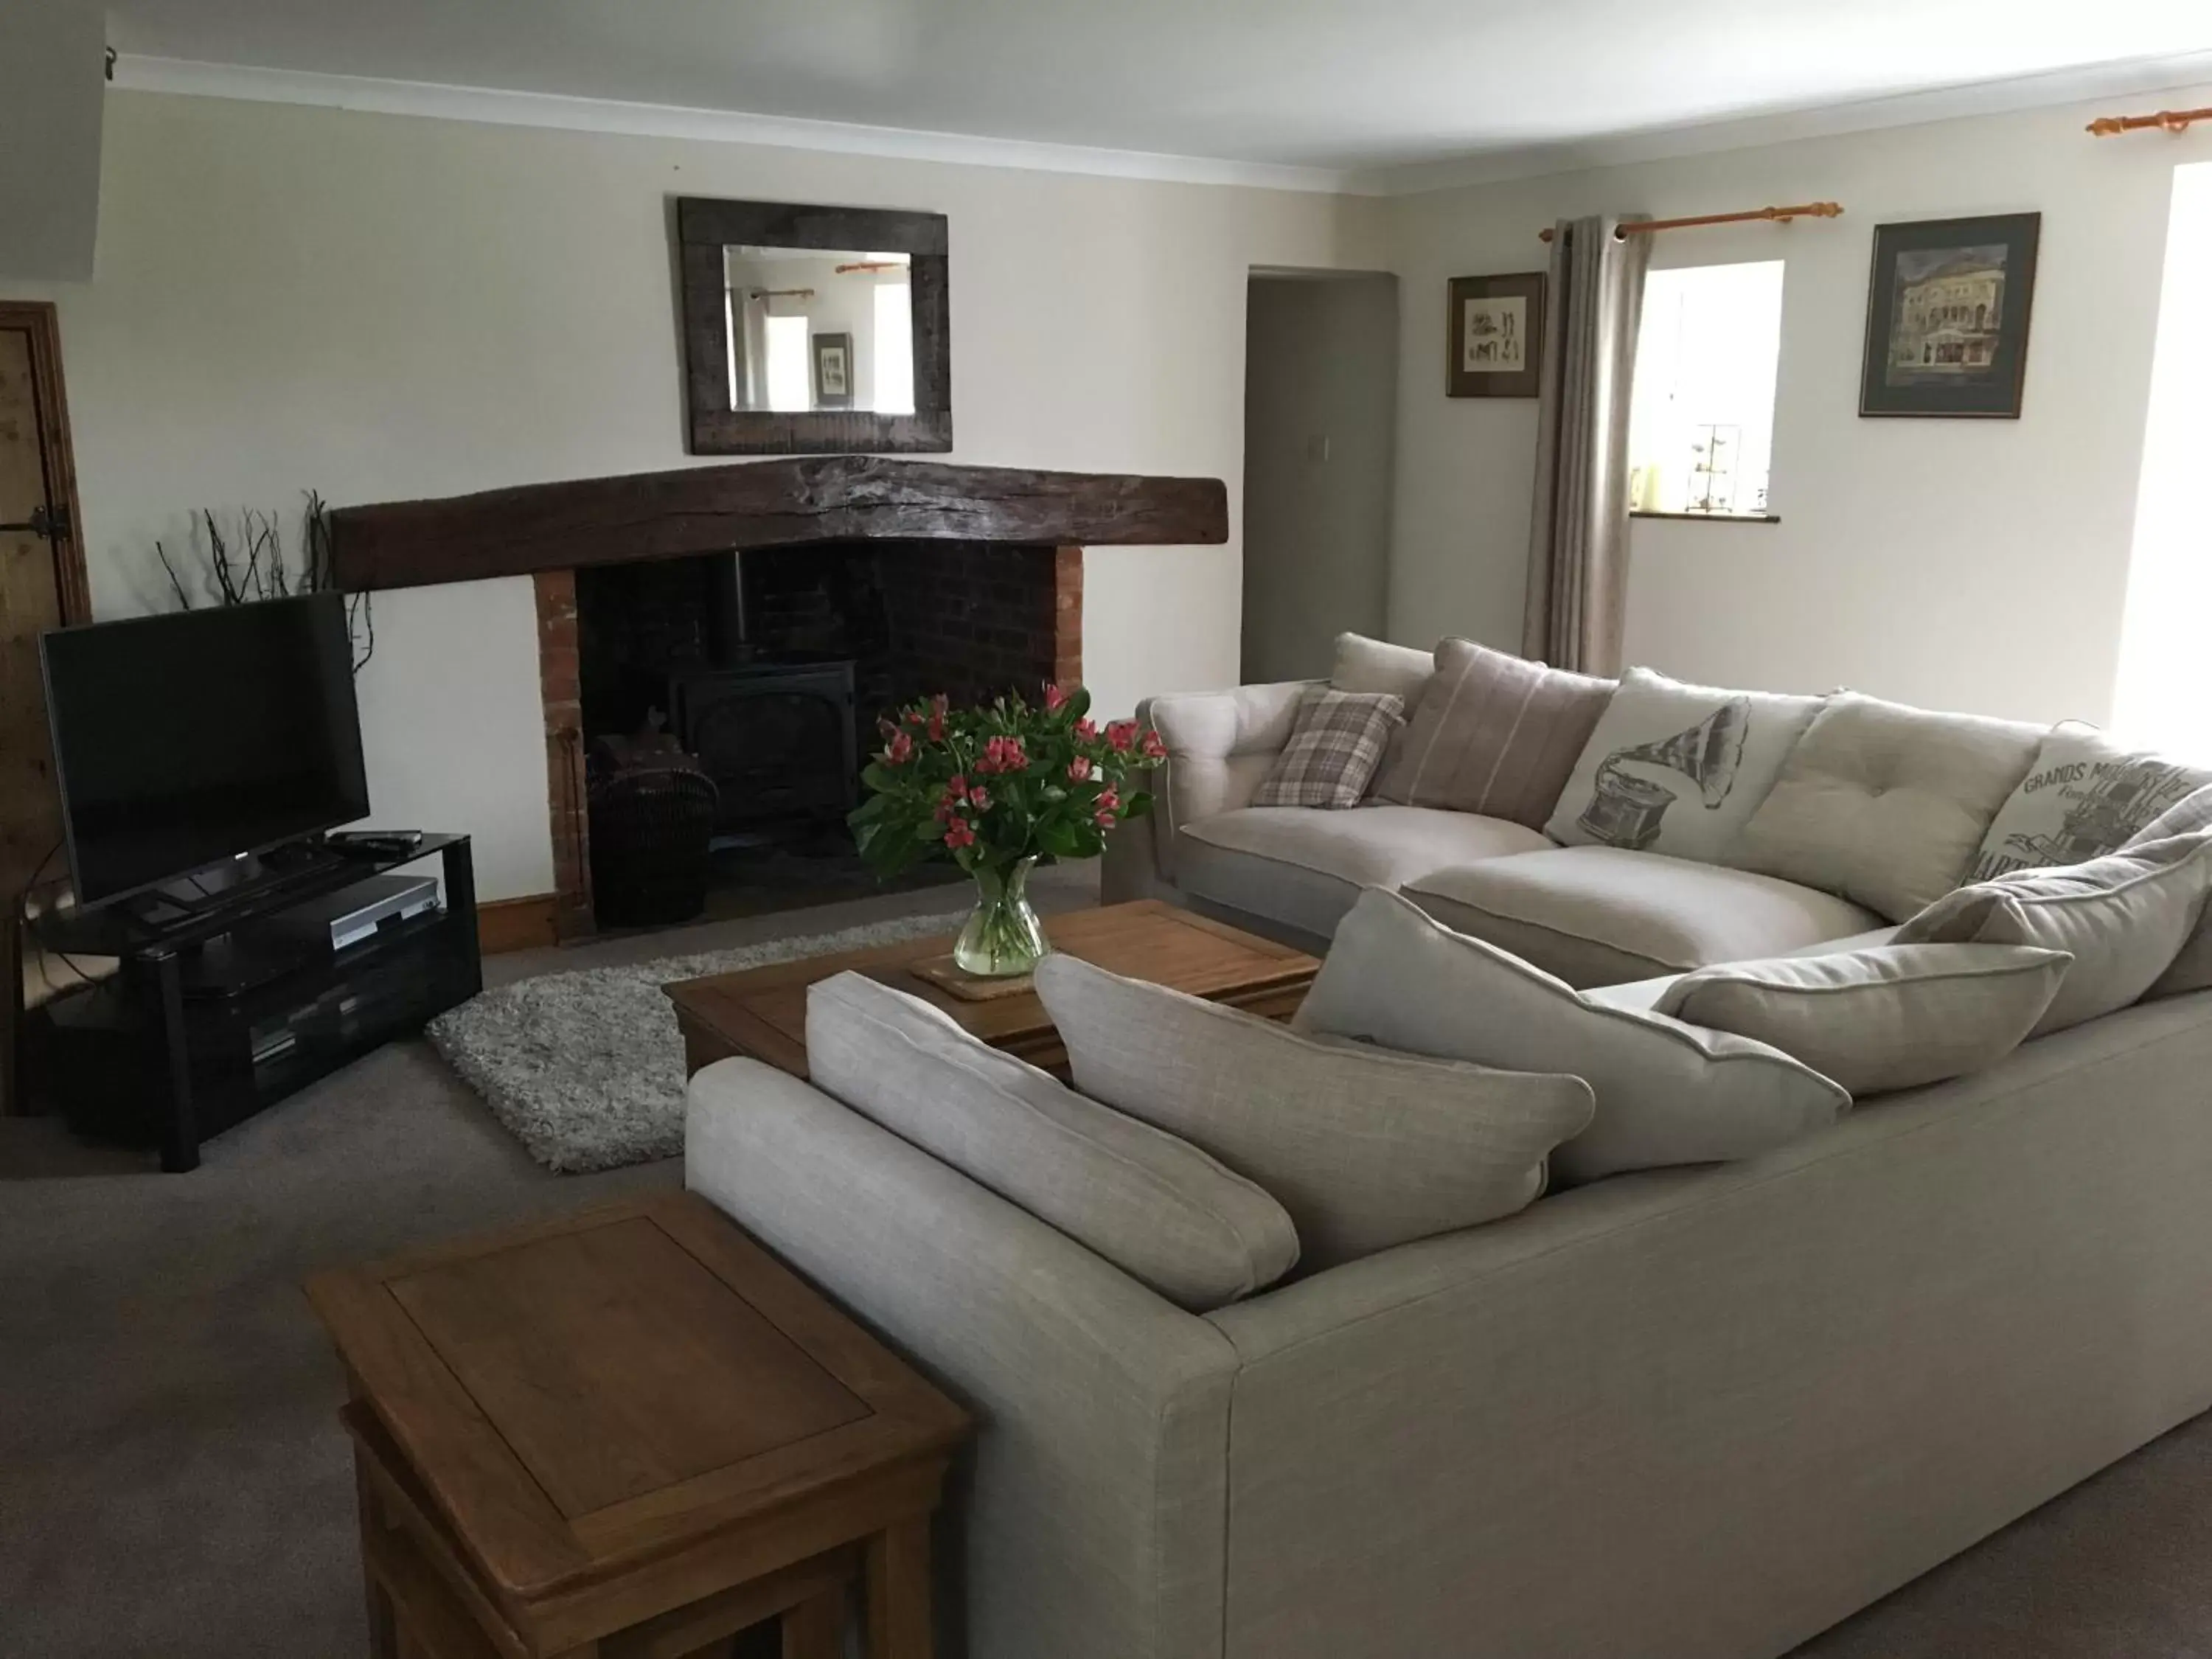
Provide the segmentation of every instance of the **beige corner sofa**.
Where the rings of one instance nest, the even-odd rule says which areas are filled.
[[[976,1411],[982,1429],[939,1535],[948,1652],[994,1659],[1761,1659],[1781,1654],[2212,1403],[2212,993],[2146,1002],[2029,1042],[1977,1075],[1883,1097],[1803,1140],[1735,1164],[1620,1175],[1547,1197],[1516,1216],[1325,1267],[1203,1313],[1187,1312],[1071,1236],[816,1087],[747,1061],[724,1061],[693,1081],[686,1179],[908,1353]],[[1300,688],[1254,687],[1151,706],[1173,750],[1155,835],[1125,837],[1109,877],[1115,896],[1156,892],[1320,944],[1364,884],[1390,885],[1585,985],[1887,930],[1896,918],[1856,897],[1758,871],[1604,846],[1562,849],[1526,824],[1402,805],[1274,817],[1244,805],[1290,726]],[[1858,800],[1812,799],[1863,843],[1907,783],[1895,772]],[[1837,884],[1874,895],[1896,871],[1863,846],[1836,851]],[[1441,878],[1522,861],[1513,880]],[[2033,754],[2034,732],[1978,733]]]

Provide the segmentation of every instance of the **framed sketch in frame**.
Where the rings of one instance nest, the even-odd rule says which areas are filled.
[[[854,385],[853,336],[849,331],[811,334],[814,406],[819,409],[850,409],[854,404]]]
[[[1449,283],[1447,395],[1450,397],[1535,398],[1539,393],[1547,273],[1539,271],[1509,275],[1457,277]]]
[[[2018,214],[1875,226],[1859,413],[1863,416],[2018,418],[2021,415],[2040,219],[2039,213]]]

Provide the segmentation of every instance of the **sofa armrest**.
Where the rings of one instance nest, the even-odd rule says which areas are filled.
[[[945,1650],[988,1659],[1220,1659],[1229,1393],[1235,1355],[1225,1338],[1066,1237],[805,1083],[753,1060],[729,1060],[702,1069],[690,1082],[685,1137],[685,1181],[913,1359],[977,1416],[979,1437],[957,1471],[940,1527],[939,1573],[956,1636]]]
[[[1299,681],[1247,685],[1224,690],[1165,695],[1148,700],[1138,708],[1139,722],[1158,728],[1168,750],[1168,762],[1155,775],[1149,852],[1152,886],[1173,883],[1176,834],[1182,825],[1249,805],[1276,756],[1288,742],[1304,694],[1316,682]],[[1109,896],[1145,896],[1132,883],[1130,890]],[[1119,888],[1113,864],[1109,861],[1108,883]]]

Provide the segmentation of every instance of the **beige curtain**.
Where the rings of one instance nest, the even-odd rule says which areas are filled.
[[[1627,584],[1627,449],[1632,382],[1650,237],[1619,238],[1614,216],[1594,216],[1558,222],[1552,246],[1540,380],[1540,427],[1523,633],[1523,654],[1561,668],[1609,677],[1620,672]]]

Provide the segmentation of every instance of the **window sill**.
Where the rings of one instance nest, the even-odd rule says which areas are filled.
[[[1630,518],[1677,521],[1744,524],[1778,524],[1781,520],[1778,514],[1770,514],[1668,512],[1632,509]]]

